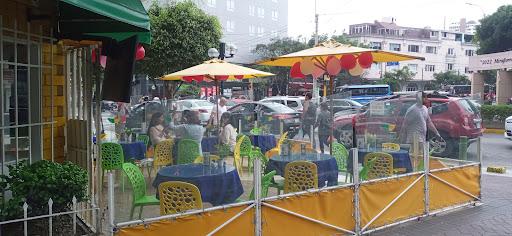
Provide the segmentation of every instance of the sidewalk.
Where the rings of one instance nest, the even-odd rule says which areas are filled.
[[[512,235],[512,178],[507,176],[488,175],[490,174],[482,174],[482,199],[484,204],[479,206],[463,208],[463,209],[437,215],[438,216],[424,218],[419,221],[415,221],[370,234],[381,236],[416,235],[498,235]]]

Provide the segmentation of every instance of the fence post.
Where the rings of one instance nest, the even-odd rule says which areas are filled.
[[[426,141],[424,143],[423,158],[425,178],[424,185],[424,191],[425,215],[428,216],[429,214],[429,174],[430,170],[429,163],[429,143],[430,142]]]
[[[360,201],[359,194],[359,183],[358,152],[358,148],[352,148],[351,150],[353,155],[352,156],[352,173],[354,186],[353,190],[354,192],[354,196],[353,200],[354,204],[354,212],[355,226],[355,230],[354,228],[355,235],[360,235],[360,220],[359,199]]]
[[[114,199],[113,201],[114,195],[114,179],[113,174],[109,172],[108,175],[108,184],[107,182],[108,188],[108,197],[107,195],[108,201],[109,221],[109,227],[108,225],[109,230],[109,234],[113,234],[114,232],[114,212],[115,214],[114,207]]]
[[[76,234],[76,208],[77,200],[75,196],[73,196],[72,203],[73,204],[72,209],[74,213],[73,214],[73,234]]]
[[[53,200],[50,198],[48,202],[49,210],[49,234],[50,236],[52,235],[53,227],[52,223],[53,219],[52,213],[53,214],[52,208],[53,204]]]
[[[479,195],[480,200],[482,196],[481,197],[482,189],[481,191],[482,183],[481,179],[482,173],[482,166],[481,149],[481,142],[482,136],[479,136],[477,139],[477,155],[479,166],[480,173],[479,174],[479,190],[480,188]]]
[[[28,206],[26,202],[23,204],[24,218],[24,235],[26,236],[28,235],[27,230],[27,218],[28,218],[27,214]]]
[[[255,206],[255,236],[259,236],[262,234],[261,229],[261,223],[262,225],[261,218],[261,169],[261,161],[263,161],[259,158],[254,158],[254,176],[253,178]]]

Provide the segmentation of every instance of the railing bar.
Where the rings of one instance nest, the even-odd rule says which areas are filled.
[[[52,215],[45,215],[30,217],[25,218],[27,219],[19,219],[7,221],[0,222],[0,225],[19,222],[32,220],[44,218],[48,218],[51,216],[55,217],[56,216],[64,215],[68,215],[76,213],[80,213],[84,211],[91,211],[99,209],[97,208],[90,208],[88,209],[80,210],[57,213],[53,213]]]
[[[397,225],[411,221],[413,221],[423,217],[425,217],[425,215],[422,215],[418,216],[410,218],[400,221],[392,223],[379,227],[372,229],[370,229],[361,233],[362,235],[367,234],[383,229]]]
[[[234,216],[228,220],[218,227],[208,234],[205,236],[210,236],[214,234],[233,221],[243,214],[251,208],[252,208],[256,205],[253,203],[240,212],[238,213]]]
[[[49,124],[53,124],[57,122],[55,121],[50,121],[52,122],[48,122],[34,123],[26,124],[10,126],[6,126],[0,127],[0,130],[14,128],[28,127],[35,126],[40,126]]]
[[[288,197],[290,197],[304,194],[322,192],[326,192],[332,190],[339,189],[347,187],[351,187],[355,185],[352,183],[348,183],[348,184],[332,186],[316,189],[311,189],[307,191],[303,191],[285,194],[263,198],[262,201],[271,201]]]

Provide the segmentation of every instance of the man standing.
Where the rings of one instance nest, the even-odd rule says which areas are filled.
[[[127,108],[125,106],[123,102],[118,102],[118,107],[116,116],[119,120],[115,125],[115,129],[117,134],[122,135],[125,133],[124,131],[126,123]]]
[[[316,115],[317,105],[312,102],[311,100],[312,96],[310,92],[305,95],[305,101],[303,109],[301,123],[301,127],[304,133],[303,132],[303,137],[307,134],[310,138],[312,141],[314,138],[314,134],[313,137],[311,136],[312,128],[316,121]]]
[[[320,104],[320,113],[318,114],[318,118],[315,126],[318,127],[318,136],[321,153],[324,153],[324,145],[330,145],[328,141],[331,128],[330,121],[330,114],[327,103],[325,102]]]
[[[218,110],[219,116],[219,120],[221,116],[222,118],[222,114],[227,111],[227,109],[225,105],[227,104],[227,99],[223,97],[221,98],[220,98],[217,104],[213,107],[210,118],[208,124],[209,125],[211,125],[213,120],[213,124],[215,125],[219,124],[218,123],[216,114]]]

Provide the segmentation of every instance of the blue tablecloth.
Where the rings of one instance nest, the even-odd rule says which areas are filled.
[[[265,174],[275,170],[277,175],[285,176],[285,169],[286,165],[290,162],[297,161],[308,161],[312,162],[317,165],[318,177],[318,186],[322,188],[327,180],[327,186],[332,186],[337,185],[338,181],[338,168],[337,163],[334,157],[330,155],[326,154],[318,153],[307,153],[303,154],[299,153],[293,153],[291,156],[287,155],[275,155],[270,158],[265,169]]]
[[[189,183],[197,186],[200,191],[202,200],[204,202],[209,202],[214,205],[228,204],[233,202],[243,194],[244,190],[236,168],[234,166],[227,164],[224,166],[220,167],[215,163],[213,163],[209,166],[205,166],[201,163],[191,164],[168,166],[161,169],[154,180],[152,186],[157,188],[157,198],[159,198],[158,193],[158,184],[169,181],[180,181]]]
[[[118,141],[118,142],[121,146],[123,150],[124,160],[125,162],[129,162],[130,159],[133,158],[140,160],[144,159],[145,157],[146,150],[145,143],[141,141],[132,142],[128,141]]]
[[[410,157],[409,152],[404,150],[400,150],[395,152],[383,151],[383,150],[379,148],[375,149],[366,149],[362,148],[364,149],[358,149],[358,162],[362,164],[364,164],[364,159],[365,155],[374,152],[382,152],[390,154],[393,158],[393,168],[405,168],[407,173],[412,171],[412,165]],[[352,172],[352,151],[349,151],[349,157],[347,163],[347,169],[351,174]]]
[[[273,135],[249,135],[252,145],[257,147],[261,148],[261,152],[264,154],[269,150],[276,147],[277,143],[276,141],[276,137]]]

